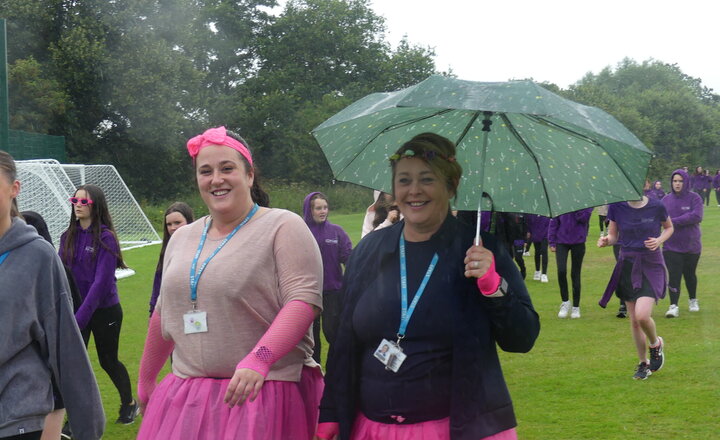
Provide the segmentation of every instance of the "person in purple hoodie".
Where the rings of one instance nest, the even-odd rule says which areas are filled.
[[[168,207],[164,215],[163,239],[160,253],[156,269],[149,305],[149,313],[151,317],[156,305],[160,290],[161,285],[163,265],[165,252],[171,236],[176,230],[185,225],[192,223],[194,219],[192,208],[184,202],[175,202]]]
[[[548,228],[548,241],[550,250],[556,254],[556,260],[558,276],[558,281],[562,301],[558,315],[559,318],[566,318],[569,313],[571,318],[580,318],[581,274],[582,264],[585,253],[585,243],[587,238],[592,208],[587,208],[578,211],[567,213],[551,219]],[[571,257],[571,276],[573,292],[572,311],[569,296],[567,277],[567,261],[569,253]]]
[[[617,244],[621,246],[619,257],[609,282],[599,303],[604,308],[614,293],[626,303],[630,320],[632,334],[638,356],[640,361],[632,378],[639,380],[644,380],[653,373],[662,368],[665,359],[663,339],[658,335],[655,322],[652,317],[652,311],[657,301],[665,297],[666,273],[660,246],[672,236],[674,231],[673,224],[662,202],[643,196],[640,200],[614,203],[609,206],[608,215],[609,222],[608,235],[599,238],[597,244],[600,248]]]
[[[712,186],[715,191],[716,199],[719,208],[720,206],[720,169],[718,169],[715,176],[713,177],[712,182]]]
[[[710,200],[710,194],[712,190],[712,185],[713,177],[709,175],[709,170],[705,170],[702,181],[702,191],[703,191],[701,195],[704,201],[706,206],[709,206]]]
[[[313,334],[315,341],[315,349],[312,357],[320,364],[321,346],[320,330],[322,318],[322,330],[329,345],[334,343],[338,327],[341,310],[341,302],[340,293],[342,286],[343,272],[342,265],[346,264],[352,250],[352,243],[348,235],[340,226],[328,222],[329,207],[327,198],[322,192],[312,192],[305,197],[303,205],[303,217],[319,246],[323,264],[323,313],[313,322]]]
[[[535,272],[533,278],[534,280],[538,280],[544,283],[548,282],[547,272],[548,260],[548,231],[550,218],[544,216],[533,214],[526,214],[525,217],[527,228],[527,235],[529,242],[533,243],[534,249]]]
[[[99,363],[109,376],[120,394],[121,406],[116,424],[131,424],[140,410],[132,395],[130,379],[126,368],[118,358],[119,343],[123,314],[119,299],[115,275],[116,268],[125,268],[120,249],[103,191],[96,185],[81,185],[70,199],[72,206],[69,227],[61,236],[59,254],[61,259],[71,270],[83,300],[75,315],[77,323],[87,348],[91,332],[94,336]]]
[[[689,296],[689,311],[694,312],[699,311],[699,304],[696,296],[697,282],[696,270],[702,249],[700,224],[703,218],[703,202],[701,196],[691,191],[687,184],[689,177],[685,170],[679,169],[672,172],[671,183],[672,192],[664,197],[662,201],[674,225],[675,233],[664,243],[663,253],[669,276],[670,305],[665,317],[671,318],[678,317],[679,313],[678,301],[680,296],[681,279],[684,277]]]

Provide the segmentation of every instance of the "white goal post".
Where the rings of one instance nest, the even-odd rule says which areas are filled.
[[[68,227],[71,210],[71,206],[68,200],[74,193],[77,187],[84,184],[93,184],[99,186],[104,192],[122,251],[151,244],[160,243],[161,239],[130,192],[114,166],[110,165],[89,165],[63,164],[51,159],[21,160],[16,162],[21,189],[18,199],[18,204],[21,211],[29,210],[37,212],[46,220],[54,246],[59,247],[60,236]]]

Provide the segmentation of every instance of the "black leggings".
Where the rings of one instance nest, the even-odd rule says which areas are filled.
[[[599,224],[600,232],[602,233],[608,225],[608,223],[607,216],[603,215],[598,215],[599,220]]]
[[[542,274],[547,274],[548,258],[548,244],[546,239],[540,242],[533,242],[534,249],[534,253],[535,271],[541,271]]]
[[[100,308],[95,311],[87,327],[81,331],[87,349],[91,333],[93,334],[99,362],[104,371],[108,374],[120,395],[121,403],[125,405],[130,404],[133,400],[129,375],[125,367],[118,359],[119,340],[123,316],[122,308],[120,304],[104,308]]]
[[[41,439],[42,431],[37,431],[33,432],[5,437],[0,438],[0,440],[39,440]]]
[[[690,300],[696,298],[697,281],[696,270],[701,254],[682,253],[670,251],[663,251],[663,255],[668,272],[668,282],[671,304],[677,305],[680,296],[681,280],[684,277]]]
[[[321,363],[321,329],[325,336],[326,340],[330,346],[334,343],[336,334],[340,323],[341,303],[340,291],[323,291],[323,311],[321,315],[313,321],[314,352],[312,357],[316,362]]]
[[[579,307],[581,291],[581,270],[585,252],[585,242],[578,244],[556,244],[556,259],[558,275],[558,282],[560,289],[561,297],[563,302],[568,301],[569,297],[567,277],[567,265],[568,253],[571,253],[571,276],[573,292],[573,307]]]
[[[720,188],[716,188],[718,189],[715,189],[716,200],[718,205],[720,206]]]

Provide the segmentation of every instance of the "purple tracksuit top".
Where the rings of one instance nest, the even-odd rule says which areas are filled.
[[[346,232],[339,226],[331,223],[327,220],[319,224],[313,220],[310,199],[316,194],[323,194],[318,192],[313,192],[307,195],[303,203],[303,217],[310,230],[318,243],[323,263],[323,291],[329,291],[340,290],[342,286],[343,271],[341,265],[346,263],[350,255],[352,248],[352,243]]]
[[[82,299],[82,303],[75,314],[79,329],[85,329],[96,309],[109,307],[119,303],[115,273],[118,261],[116,256],[119,252],[119,245],[114,235],[105,225],[101,225],[101,234],[100,239],[103,243],[93,243],[92,228],[82,229],[78,223],[75,227],[77,228],[73,260],[68,262],[62,253],[67,233],[62,233],[59,254],[64,263],[70,268],[74,277]]]
[[[548,233],[550,218],[543,216],[535,214],[526,214],[525,217],[527,227],[530,234],[530,238],[531,242],[538,243],[548,238]]]
[[[553,247],[557,244],[566,244],[570,245],[575,244],[585,243],[588,235],[589,220],[591,216],[593,208],[588,208],[564,214],[550,219],[548,230],[548,241],[550,246]]]
[[[671,183],[673,175],[681,175],[684,181],[682,190],[678,193],[673,191],[666,195],[662,200],[671,219],[674,227],[674,234],[663,244],[663,250],[683,253],[700,254],[702,249],[700,223],[703,218],[704,207],[702,198],[696,193],[690,191],[688,174],[682,169],[678,169],[673,172],[671,178]]]

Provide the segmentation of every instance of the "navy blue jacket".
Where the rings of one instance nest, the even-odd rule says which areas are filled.
[[[453,353],[450,427],[452,440],[476,440],[517,426],[510,396],[502,374],[496,346],[508,352],[527,352],[532,348],[540,330],[539,318],[533,307],[524,283],[516,266],[508,254],[490,234],[482,233],[483,245],[494,253],[497,272],[508,282],[508,293],[502,298],[486,298],[480,294],[473,279],[464,279],[464,257],[473,240],[474,230],[448,215],[439,231],[431,237],[441,261],[448,262],[437,278],[458,287],[447,293],[453,295],[453,315],[447,317],[453,324]],[[347,265],[344,282],[344,303],[336,342],[330,347],[324,393],[321,403],[320,422],[338,422],[340,426],[340,439],[349,439],[358,407],[361,345],[354,336],[352,317],[357,302],[364,295],[373,293],[365,290],[376,278],[380,267],[392,259],[399,258],[398,243],[404,220],[390,227],[379,230],[365,237],[354,250]],[[382,282],[399,283],[399,274],[393,279]]]

